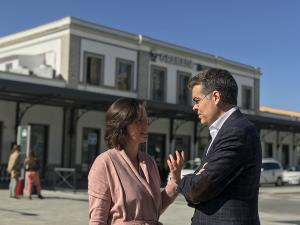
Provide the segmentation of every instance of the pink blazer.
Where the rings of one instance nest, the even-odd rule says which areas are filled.
[[[148,224],[154,225],[158,224],[159,216],[168,205],[171,204],[177,195],[175,190],[177,186],[175,183],[169,182],[164,190],[160,192],[160,176],[156,165],[153,159],[145,153],[139,151],[139,162],[142,173],[136,170],[124,150],[110,149],[98,156],[95,161],[89,173],[88,180],[89,208],[89,225],[125,224],[132,225]]]

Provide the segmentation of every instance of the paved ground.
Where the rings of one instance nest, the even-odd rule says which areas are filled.
[[[79,191],[75,194],[71,192],[53,191],[44,190],[43,193],[46,199],[42,200],[35,197],[31,201],[25,196],[19,199],[14,199],[8,198],[8,190],[1,189],[0,192],[0,224],[4,225],[83,225],[88,224],[88,204],[86,191]],[[171,205],[162,216],[161,221],[165,225],[181,225],[190,224],[190,220],[193,210],[187,207],[183,198],[179,197],[172,206]],[[262,225],[293,225],[291,224],[300,225],[300,213],[291,212],[287,212],[283,209],[281,213],[264,210],[260,212],[261,222]],[[286,199],[286,196],[289,196],[295,205],[300,205],[300,186],[293,187],[285,187],[281,188],[265,187],[261,189],[261,193],[260,202],[269,199],[269,200],[281,198]]]

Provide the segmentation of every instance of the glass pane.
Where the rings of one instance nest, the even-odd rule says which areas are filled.
[[[153,100],[159,101],[163,101],[164,99],[164,92],[165,72],[166,71],[155,68],[153,69],[152,82],[152,96]]]
[[[87,59],[87,73],[86,75],[87,79],[87,83],[90,84],[96,85],[100,85],[101,70],[102,64],[102,59],[100,58],[88,56]]]
[[[132,70],[132,64],[124,62],[118,62],[118,69],[116,81],[116,86],[118,89],[125,90],[130,90],[130,85]]]
[[[181,104],[188,104],[189,100],[189,92],[188,85],[189,77],[185,75],[179,75],[178,79],[178,103]]]
[[[3,124],[4,123],[0,122],[0,161],[1,163],[1,158],[3,150],[2,149],[2,134]]]
[[[273,147],[272,143],[266,143],[265,146],[265,157],[268,158],[272,158],[273,156]]]
[[[190,136],[186,135],[177,135],[175,138],[175,150],[184,150],[185,152],[185,158],[186,160],[190,160],[190,150],[189,152],[190,146]]]
[[[48,133],[48,128],[47,126],[39,125],[31,125],[30,147],[30,151],[34,151],[35,154],[39,161],[40,165],[40,173],[42,176],[43,177],[45,172],[46,158],[47,151]]]
[[[163,134],[161,134],[149,133],[148,137],[147,148],[147,152],[154,158],[159,169],[160,174],[162,182],[166,181],[168,174],[168,169],[166,164],[165,155],[165,144],[166,136]]]
[[[85,128],[83,129],[82,148],[82,172],[88,172],[95,158],[98,156],[99,152],[99,146],[100,131],[99,129]]]
[[[287,167],[289,164],[289,145],[284,144],[283,146],[282,144],[282,164],[283,168],[287,168]]]
[[[251,89],[247,88],[244,88],[243,90],[242,97],[243,97],[242,102],[243,100],[242,104],[242,107],[245,109],[251,109]]]

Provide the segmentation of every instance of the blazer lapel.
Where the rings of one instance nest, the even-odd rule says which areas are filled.
[[[221,137],[221,135],[224,129],[229,126],[231,122],[243,115],[238,108],[237,110],[232,113],[227,119],[224,123],[219,131],[212,144],[207,155],[206,154],[206,158],[214,152],[214,148],[216,143],[218,142]]]
[[[202,154],[202,161],[204,161],[207,155],[207,151],[211,143],[212,139],[210,137],[210,140],[206,146]]]
[[[211,142],[211,138],[210,140],[206,146],[202,154],[201,161],[201,165],[196,169],[194,173],[196,174],[202,167],[204,164],[206,160],[207,155],[206,154],[209,146]]]

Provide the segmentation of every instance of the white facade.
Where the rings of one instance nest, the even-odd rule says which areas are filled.
[[[6,101],[0,101],[0,119],[2,127],[2,132],[1,150],[2,148],[1,154],[2,152],[1,159],[1,163],[3,163],[7,162],[9,155],[10,151],[10,147],[11,141],[15,139],[15,119],[16,107],[15,103]]]
[[[18,72],[18,70],[22,69],[26,72],[26,69],[33,69],[33,66],[36,70],[40,65],[48,66],[55,70],[56,74],[61,74],[61,37],[65,32],[62,33],[57,33],[53,35],[48,36],[26,41],[19,44],[14,45],[6,47],[0,48],[0,58],[4,58],[10,56],[22,56],[16,59],[8,60],[5,62],[0,63],[0,70],[5,70],[5,65],[12,63],[12,67],[11,72]],[[34,56],[41,56],[35,59],[29,58]],[[25,62],[27,57],[29,62]]]

